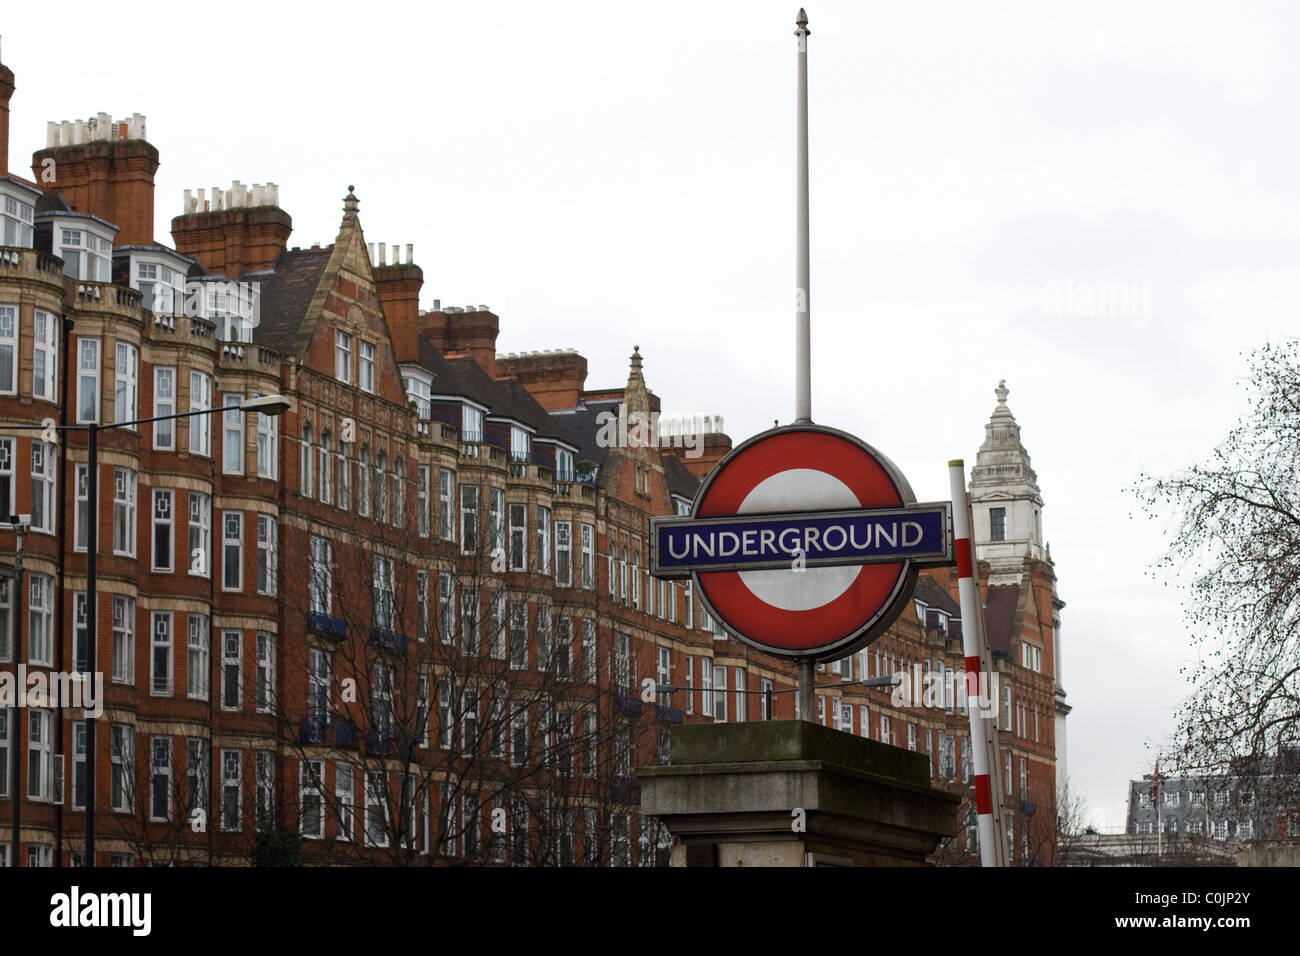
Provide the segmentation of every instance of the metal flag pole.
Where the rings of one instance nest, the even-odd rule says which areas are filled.
[[[958,572],[970,737],[972,752],[981,865],[987,867],[1009,865],[1002,814],[1001,776],[990,772],[998,754],[996,719],[984,718],[977,703],[980,672],[987,674],[987,686],[993,687],[990,656],[984,631],[982,609],[975,569],[971,507],[965,484],[964,460],[949,461],[954,543]]]
[[[795,359],[796,423],[811,423],[810,346],[809,193],[808,150],[807,40],[810,34],[806,12],[801,8],[796,19],[797,55],[797,120],[796,229],[797,233],[795,314],[796,330]]]
[[[795,423],[811,423],[809,272],[808,156],[807,38],[810,34],[806,12],[801,8],[796,18],[797,58],[796,239],[795,339]],[[814,661],[810,658],[799,659],[797,671],[799,715],[802,720],[813,722],[814,694]]]

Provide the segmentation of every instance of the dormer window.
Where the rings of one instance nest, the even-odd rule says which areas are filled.
[[[511,426],[511,459],[516,462],[529,462],[531,451],[531,436],[526,430],[517,426]]]
[[[74,279],[101,282],[111,282],[111,266],[110,262],[112,242],[88,230],[75,229],[59,229],[60,240],[57,253],[64,261],[64,274]]]
[[[574,457],[573,453],[564,449],[556,448],[556,479],[570,481],[574,479],[575,473]]]
[[[426,420],[431,417],[431,385],[423,380],[415,377],[406,377],[403,382],[407,394],[408,400],[416,404],[419,417]]]
[[[219,339],[228,342],[252,342],[253,301],[250,292],[245,284],[231,281],[218,280],[208,282],[204,298],[204,316],[217,327]]]
[[[3,245],[33,248],[33,223],[34,205],[5,194],[3,198],[3,211],[0,215],[0,226],[3,232]]]
[[[142,294],[142,307],[151,311],[158,315],[177,313],[177,297],[183,295],[183,277],[180,272],[160,263],[140,261],[135,264],[136,287]]]
[[[483,442],[483,411],[471,405],[462,405],[461,440],[467,442]]]

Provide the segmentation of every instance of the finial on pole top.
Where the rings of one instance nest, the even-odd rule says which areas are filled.
[[[795,35],[802,37],[809,36],[811,32],[808,28],[808,19],[804,9],[800,8],[799,12],[796,19],[796,28]]]

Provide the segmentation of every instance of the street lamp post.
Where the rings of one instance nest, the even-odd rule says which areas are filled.
[[[216,407],[105,424],[92,423],[78,426],[54,426],[57,430],[66,431],[86,430],[87,434],[87,497],[86,628],[88,648],[87,671],[93,675],[97,669],[97,559],[99,498],[98,493],[98,433],[102,430],[225,412],[230,408]],[[95,866],[96,718],[88,711],[85,715],[87,796],[85,813],[86,827],[86,842],[84,852],[84,866]],[[242,412],[253,412],[274,416],[280,416],[291,407],[291,401],[282,395],[274,394],[244,400],[237,408]],[[45,426],[5,426],[15,428],[44,430]],[[16,837],[14,855],[18,853]]]

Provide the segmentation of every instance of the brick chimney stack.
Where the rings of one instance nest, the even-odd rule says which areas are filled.
[[[419,296],[423,283],[422,269],[413,263],[413,245],[406,244],[406,261],[402,262],[401,248],[397,243],[392,246],[392,263],[387,262],[386,246],[381,242],[377,259],[374,244],[369,244],[375,284],[387,322],[397,362],[417,362],[419,358],[419,338],[421,323],[419,308]]]
[[[421,316],[421,332],[448,357],[469,356],[493,378],[497,377],[495,344],[499,331],[499,317],[481,305],[462,308],[447,307],[428,312]]]
[[[32,168],[35,181],[48,191],[57,190],[74,209],[95,215],[119,226],[116,245],[145,245],[153,243],[154,176],[159,165],[159,151],[146,140],[145,116],[135,113],[130,119],[116,121],[106,112],[86,120],[47,124],[47,147],[33,154]]]
[[[270,269],[286,246],[292,230],[292,219],[278,204],[278,185],[271,183],[247,186],[235,180],[229,190],[214,186],[209,199],[205,189],[184,190],[183,213],[172,220],[171,231],[176,250],[199,261],[207,273],[236,279],[246,272]]]
[[[523,384],[542,407],[549,411],[568,410],[575,408],[583,396],[587,371],[587,360],[575,350],[541,351],[543,352],[509,353],[498,357],[497,368],[502,376],[515,378]]]
[[[7,175],[8,171],[9,143],[9,103],[15,89],[15,78],[12,70],[0,63],[0,175]]]

